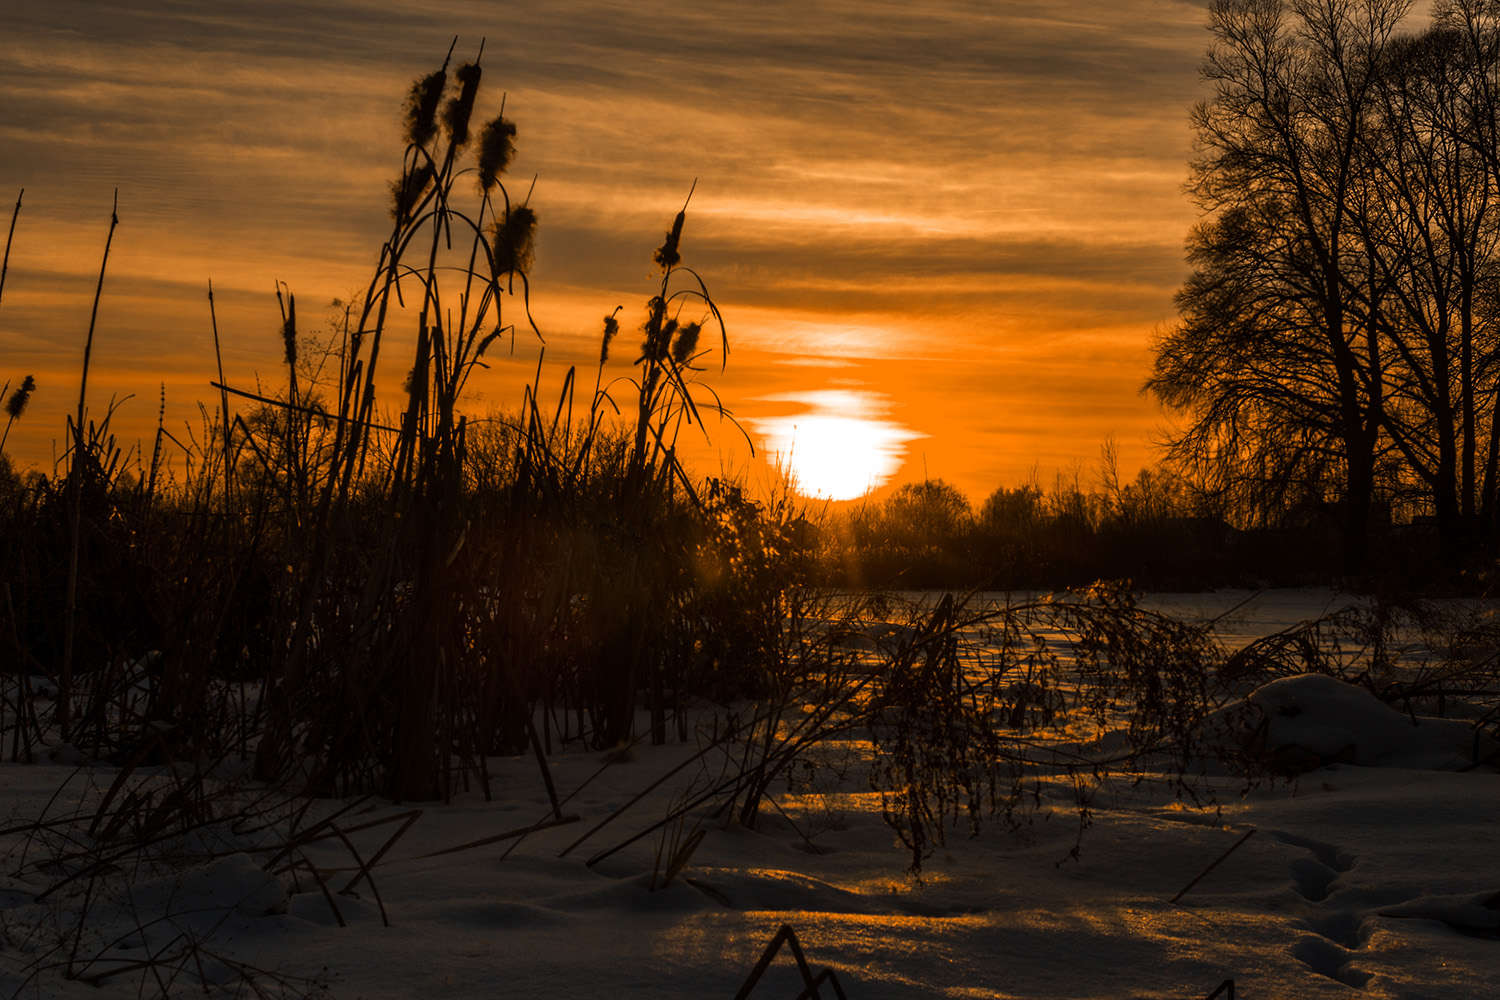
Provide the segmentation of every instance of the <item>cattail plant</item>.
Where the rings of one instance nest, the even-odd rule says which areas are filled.
[[[518,205],[507,212],[504,218],[496,221],[491,228],[491,245],[494,256],[494,270],[496,277],[515,274],[528,275],[534,260],[534,241],[537,222],[536,213],[527,205]]]
[[[481,131],[478,159],[478,177],[482,192],[489,192],[496,184],[500,176],[507,170],[514,155],[514,142],[517,132],[515,124],[501,115],[486,124]]]
[[[505,303],[515,294],[522,324],[535,329],[525,309],[537,216],[528,204],[513,202],[500,179],[514,156],[515,125],[500,115],[473,129],[483,75],[477,58],[449,73],[449,60],[436,72],[419,78],[410,88],[405,117],[406,152],[393,191],[392,229],[341,353],[330,464],[310,530],[301,603],[281,680],[273,689],[271,728],[261,747],[260,770],[267,776],[287,771],[299,740],[296,719],[313,685],[333,682],[329,671],[364,671],[365,681],[337,683],[350,718],[376,719],[360,733],[346,733],[340,720],[330,756],[309,766],[336,783],[374,760],[382,789],[402,798],[425,798],[448,791],[449,764],[435,754],[437,744],[453,746],[463,695],[458,677],[472,656],[458,592],[464,588],[466,504],[463,470],[467,417],[459,411],[464,385],[492,342],[516,327],[507,321]],[[354,540],[348,534],[352,511],[373,486],[386,507],[366,530],[373,543],[354,610],[338,614],[351,630],[333,661],[312,626],[321,605],[347,598],[328,592],[327,569]],[[368,479],[366,470],[377,428],[375,388],[383,349],[398,316],[410,318],[415,341],[400,418]],[[469,168],[478,171],[478,210],[460,209],[458,180]],[[473,161],[464,154],[474,133],[479,137]]]
[[[437,129],[437,113],[447,81],[447,67],[451,54],[451,47],[449,56],[439,70],[415,81],[410,90],[406,108],[406,123],[405,134],[409,144],[420,147],[426,146],[433,138]]]
[[[466,145],[469,139],[469,126],[478,92],[481,75],[481,66],[477,62],[462,64],[455,73],[459,86],[459,93],[450,99],[444,108],[444,122],[451,140],[452,148],[456,150]]]
[[[618,313],[622,307],[617,307],[614,311],[603,318],[603,334],[601,346],[599,363],[601,367],[607,363],[609,355],[609,347],[619,331]]]
[[[31,374],[27,374],[20,385],[6,398],[5,409],[7,416],[7,422],[4,432],[0,434],[0,451],[2,453],[12,424],[22,416],[36,387],[35,379]],[[2,396],[5,390],[0,390]],[[8,382],[6,388],[10,388]]]
[[[699,405],[693,394],[691,362],[698,356],[698,342],[703,326],[710,321],[718,326],[723,361],[727,361],[728,340],[721,315],[697,273],[682,265],[680,247],[686,212],[685,204],[653,257],[661,271],[660,288],[647,305],[641,352],[635,363],[640,368],[633,448],[629,468],[633,491],[682,488],[692,497],[696,492],[676,453],[676,437],[683,424],[703,426]],[[702,312],[697,319],[683,321],[681,311],[690,308]],[[711,409],[723,417],[728,414],[715,398]],[[605,350],[613,335],[607,324]],[[681,283],[674,279],[683,274],[691,280]]]
[[[634,699],[642,690],[648,695],[653,742],[665,741],[669,691],[679,707],[699,638],[682,624],[702,619],[694,603],[701,582],[694,579],[699,534],[714,522],[676,448],[677,435],[684,424],[703,428],[702,409],[729,418],[716,396],[702,404],[694,395],[700,337],[705,324],[717,324],[724,355],[728,353],[723,321],[701,278],[682,264],[680,245],[687,210],[684,205],[653,258],[661,270],[660,286],[646,304],[636,378],[617,380],[632,386],[636,397],[623,471],[609,508],[608,520],[619,528],[622,546],[649,535],[664,541],[650,561],[622,551],[609,588],[584,602],[592,621],[582,627],[615,650],[608,663],[593,662],[581,680],[590,692],[595,737],[606,746],[632,735]],[[607,411],[614,409],[613,384],[600,389],[597,381],[583,439],[592,441]],[[600,381],[620,328],[618,307],[604,318],[600,352]]]

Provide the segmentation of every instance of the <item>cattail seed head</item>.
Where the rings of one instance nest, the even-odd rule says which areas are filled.
[[[478,64],[466,63],[457,68],[455,75],[460,87],[458,96],[450,99],[444,107],[443,119],[452,142],[456,147],[466,145],[470,136],[470,122],[482,71]]]
[[[528,274],[534,260],[534,241],[537,219],[534,210],[524,205],[512,206],[504,219],[496,223],[492,230],[492,249],[494,257],[496,275],[514,272]]]
[[[685,210],[679,212],[676,217],[671,231],[667,234],[665,242],[654,254],[654,259],[664,270],[668,270],[680,263],[679,245],[681,234],[685,219]]]
[[[601,366],[607,362],[610,343],[619,332],[619,325],[617,317],[620,307],[617,307],[614,312],[604,317],[604,333],[601,347],[600,360]]]
[[[642,348],[642,360],[657,360],[666,355],[660,344],[665,317],[666,301],[660,296],[655,296],[649,302],[646,322],[643,326],[645,337]]]
[[[5,404],[6,412],[11,420],[19,419],[22,415],[36,386],[33,375],[27,375],[20,386],[11,395]]]
[[[289,367],[295,365],[297,358],[297,337],[294,294],[288,293],[287,298],[287,308],[283,324],[282,335],[284,343],[285,355],[284,361]]]
[[[686,365],[695,352],[702,328],[700,323],[690,323],[681,327],[673,347],[673,358],[679,366]]]
[[[485,125],[481,131],[478,157],[479,179],[482,190],[487,191],[493,187],[499,176],[507,170],[514,155],[514,142],[517,125],[500,115]]]
[[[440,70],[414,82],[409,95],[406,111],[406,134],[409,142],[423,147],[435,135],[437,109],[446,84],[446,70]]]

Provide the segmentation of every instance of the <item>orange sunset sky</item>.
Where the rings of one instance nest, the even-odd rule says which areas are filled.
[[[215,366],[206,291],[212,280],[229,382],[248,389],[282,384],[275,281],[291,286],[304,330],[317,330],[331,300],[362,288],[388,229],[388,185],[400,169],[400,104],[413,78],[437,67],[457,34],[456,61],[484,46],[480,119],[504,109],[520,130],[507,186],[540,216],[530,306],[547,343],[543,398],[574,362],[591,386],[602,316],[621,305],[625,327],[605,378],[630,376],[638,323],[655,283],[650,256],[696,179],[683,239],[684,261],[703,275],[726,320],[732,355],[704,375],[762,452],[793,446],[812,477],[841,463],[875,476],[884,453],[896,482],[942,476],[980,502],[992,489],[1082,465],[1086,486],[1106,437],[1116,441],[1124,476],[1151,462],[1162,412],[1140,392],[1154,332],[1173,321],[1184,237],[1199,213],[1181,192],[1192,144],[1186,114],[1207,93],[1196,72],[1208,40],[1204,2],[1007,0],[890,4],[861,0],[713,0],[659,4],[602,0],[442,0],[432,4],[58,0],[0,11],[0,207],[25,190],[0,306],[0,381],[35,374],[40,388],[6,445],[19,464],[49,470],[77,395],[82,352],[115,188],[120,212],[100,307],[89,390],[91,413],[130,393],[114,419],[122,443],[151,442],[164,383],[167,428],[184,441],[203,434],[198,401],[213,410]],[[524,332],[471,381],[471,413],[514,405],[535,372],[540,344]],[[701,472],[750,471],[742,439],[726,426],[695,459]]]

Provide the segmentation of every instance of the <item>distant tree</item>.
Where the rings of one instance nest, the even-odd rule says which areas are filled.
[[[1037,531],[1043,522],[1045,496],[1040,486],[1033,482],[1014,488],[999,487],[988,496],[981,506],[978,516],[978,523],[987,531],[1017,534]]]
[[[1489,166],[1495,151],[1478,140],[1494,117],[1493,87],[1500,62],[1494,49],[1494,25],[1482,50],[1450,20],[1459,12],[1454,8],[1423,34],[1396,39],[1385,54],[1367,160],[1377,192],[1359,216],[1376,279],[1386,292],[1368,308],[1387,348],[1384,432],[1425,491],[1450,543],[1459,543],[1478,530],[1480,517],[1494,518],[1496,425],[1494,418],[1497,343],[1495,289],[1499,279],[1500,195]],[[1480,446],[1488,443],[1488,475],[1482,477]]]
[[[884,501],[882,514],[891,539],[906,548],[919,549],[930,546],[947,547],[960,537],[972,523],[973,513],[969,500],[958,488],[941,479],[929,479],[921,482],[902,484]]]

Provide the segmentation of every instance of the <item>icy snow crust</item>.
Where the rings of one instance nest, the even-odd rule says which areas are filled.
[[[1461,770],[1473,732],[1461,723],[1409,719],[1349,685],[1323,677],[1291,677],[1253,692],[1267,746],[1338,762],[1244,795],[1236,779],[1215,779],[1223,808],[1201,812],[1175,802],[1163,782],[1106,788],[1094,797],[1079,859],[1066,861],[1079,829],[1070,786],[1043,784],[1037,819],[1017,836],[996,827],[971,840],[956,830],[914,882],[857,764],[858,744],[833,749],[852,768],[846,781],[799,794],[780,791],[753,831],[702,818],[703,840],[677,878],[658,892],[649,889],[662,837],[648,835],[590,868],[586,861],[664,817],[681,792],[669,781],[560,858],[561,852],[694,751],[690,746],[640,747],[608,764],[594,752],[559,753],[549,762],[554,781],[578,821],[464,850],[436,853],[549,819],[553,813],[534,759],[495,759],[496,802],[467,793],[448,805],[429,805],[372,872],[379,900],[366,880],[337,895],[354,872],[326,874],[332,904],[308,874],[268,876],[265,855],[206,843],[222,856],[146,872],[91,901],[90,947],[122,968],[189,935],[211,955],[201,972],[164,984],[149,971],[117,974],[96,986],[52,972],[32,979],[20,996],[99,998],[202,994],[201,979],[220,995],[249,995],[244,969],[271,970],[291,980],[256,979],[268,996],[293,995],[324,983],[333,997],[733,997],[778,927],[790,923],[815,968],[833,968],[849,998],[1200,998],[1231,977],[1241,997],[1500,998],[1500,775],[1486,769]],[[20,868],[20,838],[11,835],[0,883],[0,996],[12,995],[50,927],[68,926],[71,903],[33,898],[53,878]],[[48,764],[0,767],[4,816],[25,821],[97,800],[114,778],[113,770]],[[789,955],[782,955],[751,996],[791,1000],[802,988]],[[320,869],[348,868],[351,851],[331,839],[307,847],[307,859]],[[394,822],[349,835],[366,859],[400,827]],[[350,827],[419,807],[373,803],[342,818]],[[1239,846],[1173,903],[1169,901],[1237,842]],[[330,815],[347,803],[319,802],[313,809]]]

